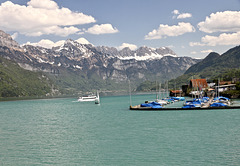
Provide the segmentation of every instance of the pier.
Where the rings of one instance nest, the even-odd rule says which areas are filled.
[[[240,109],[240,106],[234,106],[218,107],[203,107],[187,108],[181,108],[183,107],[175,108],[164,108],[166,107],[160,108],[156,108],[146,107],[142,107],[139,105],[135,106],[130,106],[129,110],[130,108],[130,110],[143,111],[176,111],[191,110],[212,110],[227,109]]]

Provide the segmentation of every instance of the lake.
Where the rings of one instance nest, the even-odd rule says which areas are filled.
[[[101,97],[101,104],[97,105],[92,102],[77,102],[77,98],[32,100],[0,102],[0,165],[88,165],[92,165],[97,166],[104,165],[135,165],[139,166],[154,165],[181,165],[185,166],[240,165],[240,110],[200,110],[178,111],[129,111],[129,96],[108,96],[106,97]],[[147,94],[142,95],[132,95],[132,105],[143,103],[146,100],[150,100],[154,99],[155,95]],[[180,106],[183,104],[179,102],[172,106]],[[233,101],[240,105],[240,100]]]

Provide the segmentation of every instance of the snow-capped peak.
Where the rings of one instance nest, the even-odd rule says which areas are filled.
[[[162,57],[167,56],[177,57],[177,55],[170,49],[166,47],[156,48],[152,48],[144,46],[142,47],[141,47],[135,51],[130,55],[126,56],[120,56],[119,58],[123,60],[135,59],[135,60],[140,61],[151,60],[164,58]]]

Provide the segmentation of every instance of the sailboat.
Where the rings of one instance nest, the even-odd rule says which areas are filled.
[[[159,85],[159,98],[157,94],[156,96],[156,102],[162,105],[167,105],[168,104],[167,101],[161,99],[161,82]]]

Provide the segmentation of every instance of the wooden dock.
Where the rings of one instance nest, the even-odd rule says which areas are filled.
[[[202,107],[186,108],[181,108],[183,107],[175,108],[165,108],[167,107],[159,108],[146,107],[142,107],[139,105],[135,106],[130,106],[129,110],[130,108],[130,110],[141,111],[176,111],[191,110],[212,110],[227,109],[240,109],[240,106],[234,106],[218,107]]]

